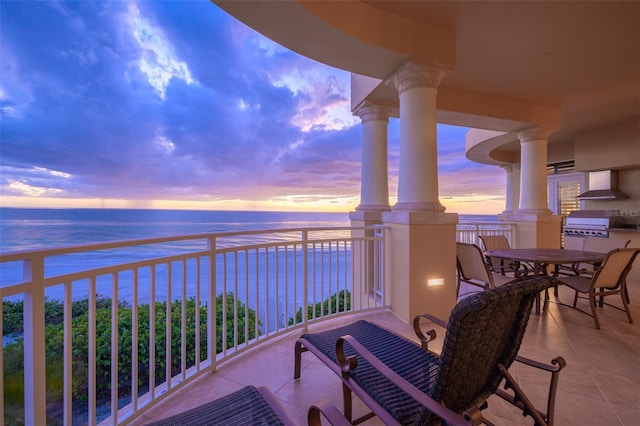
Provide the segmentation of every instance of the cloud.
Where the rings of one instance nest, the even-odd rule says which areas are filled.
[[[112,3],[89,2],[52,4],[43,2],[3,3],[3,57],[10,58],[2,85],[2,163],[27,179],[34,179],[26,172],[34,166],[60,171],[73,177],[74,188],[66,187],[61,191],[68,196],[94,190],[93,196],[150,198],[183,195],[222,194],[252,186],[276,187],[283,179],[277,172],[288,167],[283,159],[293,147],[313,150],[302,155],[311,158],[317,150],[315,129],[337,131],[355,125],[355,119],[344,125],[331,110],[348,104],[348,74],[308,61],[241,27],[210,2],[180,4],[173,2]],[[305,180],[290,181],[289,190],[304,186]],[[294,88],[295,76],[305,76]],[[60,184],[51,176],[51,188]],[[342,148],[333,144],[334,153]]]
[[[207,0],[184,2],[2,2],[0,17],[0,53],[2,57],[0,89],[0,195],[86,199],[153,200],[274,200],[296,202],[357,203],[360,189],[360,156],[361,134],[359,120],[350,113],[349,74],[295,54],[247,28]],[[443,127],[439,132],[441,187],[457,195],[461,185],[445,183],[470,179],[469,164],[459,162],[464,148],[464,129]],[[397,182],[398,138],[397,120],[389,121],[389,173],[392,192]],[[464,193],[481,188],[473,185]]]

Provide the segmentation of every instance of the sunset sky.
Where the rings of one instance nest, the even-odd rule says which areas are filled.
[[[312,61],[278,45],[237,21],[207,0],[188,1],[92,2],[0,1],[0,205],[4,207],[94,207],[264,210],[351,211],[359,204],[361,129],[360,120],[350,113],[349,73]],[[441,201],[449,212],[494,214],[504,210],[504,172],[497,167],[475,164],[464,157],[466,127],[438,126],[439,180]],[[395,203],[399,144],[399,121],[389,120],[389,176],[391,204]]]

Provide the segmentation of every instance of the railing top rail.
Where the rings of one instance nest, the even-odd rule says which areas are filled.
[[[356,238],[350,237],[336,237],[332,238],[299,240],[292,240],[242,245],[229,247],[223,247],[216,249],[216,253],[220,254],[225,253],[230,253],[239,251],[260,249],[280,247],[298,246],[306,243],[310,245],[328,243],[351,243],[357,241],[377,241],[382,239],[382,237],[360,237]]]
[[[512,225],[516,225],[516,222],[498,221],[478,221],[468,222],[464,221],[466,222],[460,222],[456,225],[506,225],[510,226]]]
[[[131,246],[145,245],[212,238],[228,238],[252,235],[268,235],[307,232],[326,232],[364,230],[372,230],[389,229],[389,227],[375,225],[373,226],[351,227],[352,226],[336,227],[285,228],[273,229],[230,231],[226,232],[192,234],[127,240],[120,240],[98,243],[92,243],[42,249],[14,251],[4,253],[0,253],[0,262],[7,262],[23,260],[33,258],[38,258],[109,249]]]

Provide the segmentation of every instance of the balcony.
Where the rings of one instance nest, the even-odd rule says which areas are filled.
[[[366,227],[290,229],[223,233],[107,243],[1,254],[3,304],[17,300],[23,304],[24,348],[24,405],[15,410],[16,388],[8,392],[9,361],[7,345],[0,360],[5,379],[3,400],[4,424],[143,424],[149,420],[162,418],[231,392],[247,384],[268,386],[302,425],[309,405],[324,398],[341,407],[340,381],[310,354],[305,354],[301,381],[293,381],[293,342],[305,330],[319,330],[365,317],[411,338],[412,329],[388,309],[386,244],[389,228]],[[635,361],[640,348],[638,327],[627,323],[622,313],[605,307],[601,330],[596,330],[589,318],[573,310],[552,304],[548,312],[532,316],[521,354],[546,362],[561,354],[569,364],[561,379],[556,424],[629,424],[638,414],[637,386],[640,380]],[[511,241],[513,228],[509,223],[458,224],[456,239],[475,243],[478,234],[505,234]],[[524,424],[522,416],[497,400],[486,413],[499,424]],[[59,342],[51,342],[53,317],[45,314],[47,303],[52,297],[61,300]],[[85,329],[76,328],[74,307],[80,293],[87,297]],[[524,369],[515,372],[536,398],[541,397],[538,378]],[[640,282],[632,281],[630,286],[632,314],[640,318]],[[85,375],[87,387],[78,392],[77,383]],[[3,317],[5,333],[9,324],[6,304]],[[566,289],[560,289],[563,300],[571,300]],[[216,300],[216,309],[207,309],[209,300]],[[61,355],[51,363],[55,350]],[[366,409],[356,403],[356,411]]]
[[[640,351],[640,329],[637,324],[628,324],[624,313],[608,308],[603,309],[602,330],[594,329],[592,319],[572,309],[551,303],[549,309],[538,316],[532,313],[520,355],[548,362],[554,356],[561,355],[567,360],[567,367],[561,374],[556,406],[556,425],[635,425],[640,412],[640,401],[637,390],[640,383],[640,373],[637,367],[637,355]],[[229,393],[249,384],[264,385],[270,389],[299,424],[306,424],[307,409],[310,405],[324,398],[341,408],[341,383],[338,377],[308,352],[304,354],[302,376],[298,382],[293,380],[294,342],[301,332],[294,331],[273,342],[262,346],[224,365],[220,365],[216,373],[207,375],[179,391],[132,423],[138,425],[172,415]],[[338,326],[362,317],[409,337],[414,337],[412,328],[387,310],[375,312],[356,314],[325,322],[311,327],[312,331]],[[495,396],[489,399],[489,408],[482,413],[497,425],[531,425],[532,421]],[[520,365],[515,375],[537,405],[543,406],[544,386],[541,379]],[[629,282],[632,316],[640,319],[640,281]],[[365,414],[366,407],[356,401],[354,405],[354,416]],[[565,288],[560,288],[560,299],[566,301],[572,300],[572,294]],[[363,424],[382,424],[376,418]],[[436,326],[440,343],[443,334]],[[462,292],[478,290],[463,288]]]

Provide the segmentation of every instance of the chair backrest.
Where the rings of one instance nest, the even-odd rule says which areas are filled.
[[[485,251],[488,250],[492,250],[511,249],[510,244],[506,236],[502,235],[481,235],[477,237],[479,238]]]
[[[640,248],[623,248],[610,251],[605,258],[601,267],[595,273],[592,279],[592,288],[616,288],[624,282],[631,268],[636,257],[640,252]]]
[[[495,287],[492,275],[484,260],[482,252],[478,246],[468,243],[456,242],[456,252],[458,272],[465,281],[474,280],[486,283],[491,287]]]
[[[482,245],[484,251],[488,250],[492,250],[511,249],[510,244],[507,238],[503,235],[479,235],[478,237]],[[499,269],[501,265],[501,260],[497,258],[487,258],[494,270]]]
[[[592,237],[586,237],[583,248],[584,251],[588,251],[602,253],[607,253],[612,250],[620,248],[624,248],[628,246],[631,240],[626,241],[623,245],[622,242],[610,238]]]
[[[525,331],[534,300],[541,291],[560,282],[552,277],[545,276],[473,294],[459,302],[454,308],[450,316],[441,354],[441,365],[431,396],[452,410],[460,412],[483,402],[495,392],[503,378],[498,368],[498,362],[508,369],[518,353]],[[430,419],[427,411],[422,414],[425,423]]]
[[[576,237],[578,238],[565,238],[563,248],[569,250],[584,250],[584,246],[586,239],[587,238]]]

